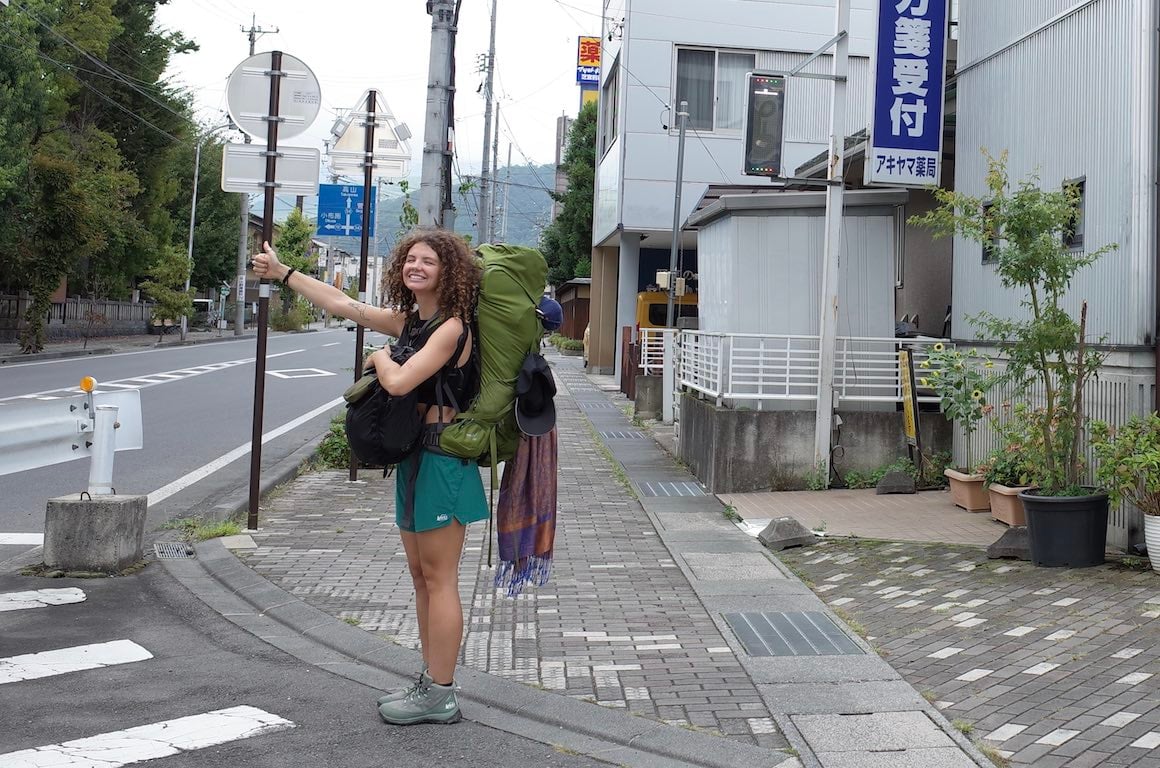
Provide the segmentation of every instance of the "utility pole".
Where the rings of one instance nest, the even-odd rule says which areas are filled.
[[[501,102],[495,102],[495,128],[493,136],[492,157],[492,192],[490,202],[490,212],[488,228],[492,240],[497,240],[497,226],[498,196],[498,159],[500,115]]]
[[[674,298],[675,299],[681,228],[680,218],[683,180],[683,170],[687,120],[689,116],[687,101],[681,101],[678,109],[679,131],[672,238],[668,284],[667,319],[666,325],[671,328],[675,326]]]
[[[489,158],[491,151],[491,139],[495,58],[496,21],[497,17],[497,0],[492,0],[491,9],[490,39],[489,50],[486,61],[486,78],[484,87],[485,109],[484,117],[485,121],[480,186],[478,234],[480,243],[489,243],[493,238],[491,227],[491,210],[493,193],[489,171]]]
[[[832,62],[832,87],[828,175],[826,198],[826,225],[822,271],[818,393],[816,407],[814,466],[823,469],[827,487],[830,475],[830,455],[835,405],[834,390],[835,351],[839,309],[839,279],[841,262],[844,185],[845,125],[849,38],[848,31],[851,12],[851,0],[838,0],[835,21],[836,46]]]
[[[508,145],[507,160],[505,183],[501,236],[501,241],[506,242],[508,231],[508,212],[510,199],[511,183],[511,154],[512,146],[510,142]]]
[[[444,171],[450,154],[452,95],[454,88],[453,57],[457,18],[456,0],[428,0],[427,9],[432,19],[424,145],[418,212],[420,226],[443,226],[448,223],[444,203],[450,194],[448,178]]]
[[[240,230],[237,260],[237,282],[235,292],[235,311],[234,336],[241,336],[244,331],[246,302],[245,295],[247,264],[250,255],[249,234],[250,196],[243,192],[240,196]],[[254,56],[257,39],[265,34],[277,34],[279,29],[266,30],[256,26],[256,16],[252,16],[251,28],[240,27],[240,30],[248,36],[249,44],[249,55]],[[245,134],[244,142],[249,145],[252,141],[249,134]]]

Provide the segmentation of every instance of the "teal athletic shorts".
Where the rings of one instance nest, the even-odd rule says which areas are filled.
[[[477,462],[458,458],[423,449],[419,449],[396,466],[396,523],[401,530],[416,533],[435,529],[448,525],[453,518],[464,525],[488,519],[489,511]],[[415,487],[413,515],[408,515],[405,503],[406,495],[416,460],[420,462]]]

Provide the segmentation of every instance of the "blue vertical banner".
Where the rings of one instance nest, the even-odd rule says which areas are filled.
[[[946,45],[948,22],[948,0],[877,0],[877,17],[875,46],[871,135],[866,154],[865,183],[918,187],[938,185],[941,179]]]

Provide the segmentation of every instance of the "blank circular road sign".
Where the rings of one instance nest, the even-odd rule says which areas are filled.
[[[270,77],[272,53],[266,52],[249,57],[238,65],[230,76],[227,86],[227,97],[229,116],[239,128],[256,139],[266,140],[271,85],[274,78]],[[321,91],[318,79],[305,63],[291,55],[282,52],[281,77],[279,100],[279,138],[288,138],[302,133],[312,124],[320,109]]]

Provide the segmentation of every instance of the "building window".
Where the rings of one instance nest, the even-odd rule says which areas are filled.
[[[982,214],[985,230],[982,245],[982,261],[984,264],[998,261],[999,236],[996,230],[996,225],[991,214],[993,205],[990,203],[984,203],[982,207]]]
[[[1065,227],[1062,234],[1063,240],[1063,245],[1067,248],[1075,250],[1082,250],[1084,245],[1084,232],[1086,224],[1086,178],[1066,180],[1063,185],[1065,190],[1074,189],[1076,205],[1073,211],[1071,219]]]
[[[600,98],[601,132],[601,148],[600,153],[602,157],[616,140],[618,125],[619,87],[619,55],[612,63],[609,74],[602,88]]]
[[[687,101],[689,110],[688,127],[694,130],[705,132],[740,132],[743,126],[745,99],[745,79],[747,74],[755,69],[755,53],[748,53],[707,49],[677,48],[676,102]]]

